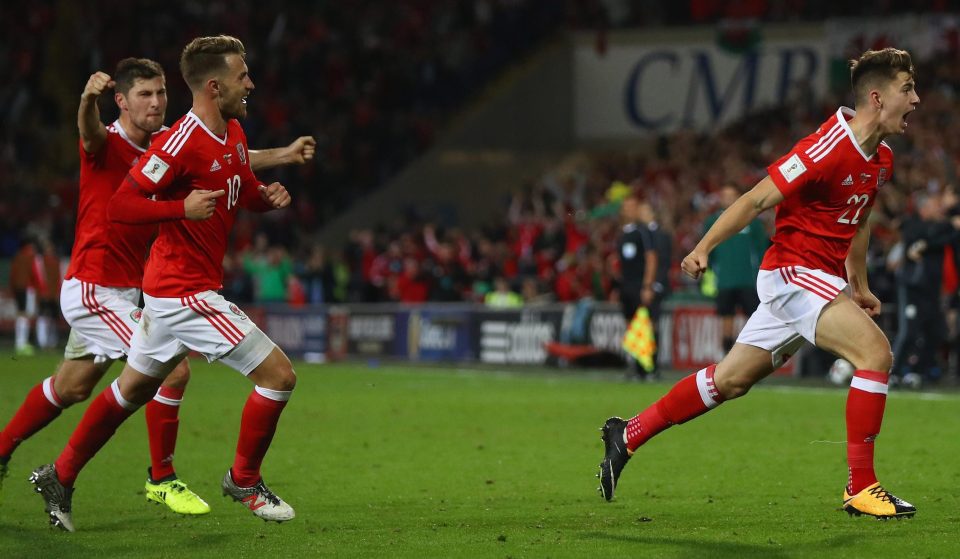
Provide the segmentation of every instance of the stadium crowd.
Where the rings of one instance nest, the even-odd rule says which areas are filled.
[[[438,127],[492,76],[557,29],[699,22],[715,17],[785,20],[781,2],[727,2],[722,14],[717,2],[676,3],[658,18],[647,2],[572,0],[568,2],[468,0],[341,3],[275,2],[267,9],[254,3],[187,2],[168,7],[156,17],[129,4],[100,0],[96,10],[72,10],[70,4],[50,1],[16,5],[0,25],[9,40],[0,55],[0,68],[8,78],[0,88],[0,257],[11,257],[27,236],[51,239],[62,256],[70,252],[76,201],[76,86],[93,70],[131,53],[157,58],[167,70],[171,102],[168,115],[178,114],[187,103],[187,91],[176,76],[178,46],[216,19],[218,31],[266,39],[250,48],[249,62],[258,87],[245,127],[256,145],[281,144],[301,132],[318,138],[318,164],[271,173],[300,194],[286,215],[240,217],[226,261],[225,290],[230,301],[267,303],[484,301],[493,290],[503,294],[491,300],[536,302],[617,299],[618,273],[614,247],[619,230],[619,202],[634,193],[654,206],[659,226],[673,235],[673,262],[668,262],[673,292],[697,291],[680,277],[675,263],[696,243],[704,219],[717,208],[719,187],[728,180],[746,189],[763,176],[767,165],[845,100],[836,95],[821,99],[799,95],[786,107],[750,116],[712,135],[682,131],[627,150],[573,153],[540,177],[521,185],[485,227],[470,231],[432,223],[431,217],[407,210],[402,221],[356,229],[343,247],[324,247],[312,241],[311,230],[389,177],[429,146]],[[955,114],[960,114],[960,67],[956,48],[919,66],[922,109],[910,118],[910,133],[894,141],[897,164],[893,185],[883,189],[872,216],[871,285],[883,302],[897,301],[897,270],[909,255],[899,241],[902,218],[913,213],[915,194],[938,195],[956,185],[955,167],[960,151]],[[821,16],[822,2],[794,2],[802,20]],[[944,266],[943,290],[956,293],[956,265]],[[106,118],[112,118],[116,108],[102,105]],[[941,3],[930,1],[927,10],[943,10]],[[889,2],[880,12],[898,10]]]

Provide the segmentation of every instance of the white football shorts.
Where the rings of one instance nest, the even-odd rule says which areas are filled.
[[[191,350],[200,353],[210,362],[218,360],[245,375],[255,369],[275,348],[274,344],[247,316],[240,308],[213,291],[204,291],[191,296],[174,298],[159,298],[144,294],[145,305],[142,318],[132,340],[128,363],[137,370],[150,376],[163,377]]]
[[[127,354],[142,311],[139,306],[140,292],[139,288],[124,288],[106,287],[72,278],[62,282],[60,298],[61,310],[71,329],[64,355],[65,359],[80,359],[91,355],[100,360],[112,360],[120,358]]]
[[[816,325],[822,309],[848,287],[847,282],[843,279],[819,270],[796,266],[791,266],[770,270],[760,270],[757,280],[757,288],[760,304],[758,308],[749,318],[737,338],[738,343],[750,345],[772,352],[774,366],[779,367],[787,358],[795,353],[806,341],[815,344]]]

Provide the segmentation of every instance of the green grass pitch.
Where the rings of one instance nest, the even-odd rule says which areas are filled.
[[[475,369],[358,364],[298,365],[299,383],[263,467],[267,483],[297,509],[297,519],[285,524],[263,523],[237,504],[220,497],[219,481],[233,457],[240,412],[251,385],[226,367],[193,360],[194,375],[184,401],[176,463],[179,475],[212,504],[213,513],[199,518],[181,517],[146,502],[142,494],[148,455],[143,414],[134,415],[80,476],[74,500],[75,535],[49,530],[41,503],[26,480],[32,468],[55,458],[86,405],[77,405],[17,450],[0,504],[0,558],[186,557],[960,557],[960,446],[957,435],[960,399],[956,394],[895,393],[890,397],[877,455],[881,482],[920,509],[915,519],[896,522],[850,517],[838,510],[845,476],[843,411],[846,390],[764,387],[689,424],[674,428],[642,448],[625,470],[615,502],[606,503],[597,495],[595,474],[601,454],[598,428],[609,414],[629,416],[659,397],[670,384],[625,384],[603,374],[533,371],[507,373]],[[55,356],[15,360],[0,354],[0,422],[6,422],[29,388],[54,368]],[[120,370],[113,369],[101,387]]]

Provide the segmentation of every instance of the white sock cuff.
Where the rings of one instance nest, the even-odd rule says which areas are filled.
[[[116,400],[120,406],[129,411],[135,411],[140,407],[135,404],[125,399],[122,395],[119,388],[119,379],[115,379],[110,386]]]
[[[159,392],[154,396],[153,400],[159,403],[171,406],[177,407],[181,405],[182,401],[181,399],[173,399],[163,396]]]
[[[851,380],[851,388],[860,390],[865,392],[888,395],[888,375],[871,371],[856,370]]]
[[[696,374],[696,381],[698,390],[704,405],[709,409],[716,407],[721,401],[719,397],[719,392],[715,385],[712,372],[708,375],[709,367],[699,370]]]
[[[42,387],[44,395],[50,403],[58,408],[62,409],[64,408],[56,394],[54,388],[54,377],[52,376],[43,381]]]
[[[262,396],[268,399],[281,402],[285,402],[289,400],[292,393],[292,391],[280,391],[268,389],[259,386],[255,386],[255,391]]]

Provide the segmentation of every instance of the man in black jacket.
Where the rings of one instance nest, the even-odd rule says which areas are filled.
[[[898,295],[898,333],[893,346],[894,360],[890,375],[913,386],[919,386],[921,379],[932,380],[932,372],[937,364],[937,355],[944,340],[946,325],[944,311],[940,296],[942,284],[944,253],[944,246],[960,241],[960,215],[947,220],[940,197],[925,194],[915,195],[917,214],[906,217],[901,226],[901,239],[904,249],[903,261],[897,273]]]

